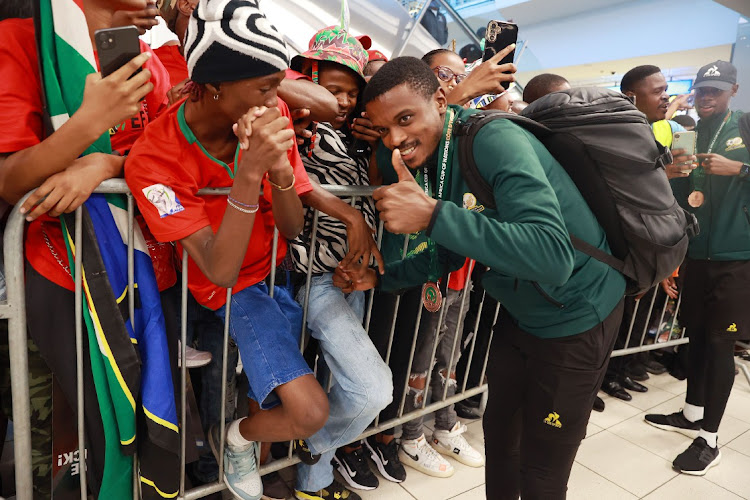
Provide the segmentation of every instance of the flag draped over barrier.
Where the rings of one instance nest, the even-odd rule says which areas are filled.
[[[135,318],[130,318],[129,310],[127,258],[128,218],[125,198],[120,195],[92,195],[84,205],[83,220],[83,264],[84,318],[87,329],[94,383],[105,431],[105,465],[98,498],[124,499],[133,498],[133,453],[139,452],[142,498],[174,498],[178,495],[180,445],[173,386],[159,293],[149,253],[139,227],[135,227],[134,244]],[[41,0],[38,41],[45,101],[54,132],[81,106],[86,76],[98,70],[81,0]],[[71,269],[77,249],[72,238],[74,223],[72,214],[61,218]],[[105,132],[84,153],[112,153],[109,135]]]

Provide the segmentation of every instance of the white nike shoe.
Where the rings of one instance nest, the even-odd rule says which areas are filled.
[[[412,440],[402,440],[400,444],[399,453],[399,458],[403,465],[407,465],[425,474],[435,477],[447,478],[453,475],[455,471],[452,465],[435,450],[430,445],[423,434],[418,439]]]
[[[485,465],[485,461],[484,456],[467,442],[463,434],[468,428],[458,421],[451,430],[435,430],[433,435],[432,444],[435,450],[444,455],[449,456],[470,467],[481,467]]]

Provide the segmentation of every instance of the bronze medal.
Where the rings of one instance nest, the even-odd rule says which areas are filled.
[[[688,203],[691,207],[696,208],[702,206],[705,201],[705,195],[700,191],[693,191],[688,198]]]
[[[442,304],[442,294],[436,282],[428,282],[423,285],[422,298],[424,307],[430,312],[437,312],[440,308]]]

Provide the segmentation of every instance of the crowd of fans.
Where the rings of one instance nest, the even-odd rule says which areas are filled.
[[[487,499],[564,499],[571,467],[593,409],[605,410],[598,390],[623,399],[648,388],[638,382],[667,369],[648,353],[609,359],[612,349],[637,346],[649,312],[637,304],[683,291],[681,321],[691,335],[686,364],[688,391],[684,409],[672,415],[646,415],[646,423],[695,438],[673,464],[678,471],[699,476],[720,462],[716,435],[734,380],[734,343],[750,336],[747,302],[750,294],[750,155],[745,145],[750,127],[742,112],[728,110],[738,87],[735,67],[719,60],[700,69],[693,85],[698,123],[683,111],[692,108],[686,95],[669,100],[668,83],[658,66],[638,66],[623,76],[621,90],[647,118],[657,142],[669,149],[676,132],[697,131],[697,151],[672,150],[674,161],[664,167],[677,203],[696,215],[703,231],[690,242],[685,266],[645,296],[625,297],[625,279],[617,270],[573,248],[569,233],[608,253],[608,241],[594,214],[560,164],[533,135],[507,119],[490,122],[474,137],[473,154],[479,174],[491,184],[497,207],[484,206],[464,179],[454,126],[480,109],[514,113],[550,94],[572,89],[566,77],[545,72],[525,83],[522,102],[515,102],[506,86],[515,80],[516,65],[497,63],[515,47],[511,46],[482,62],[445,48],[389,61],[366,36],[354,37],[342,26],[320,27],[306,51],[290,59],[284,39],[253,0],[133,0],[69,2],[77,10],[80,33],[134,24],[141,33],[141,53],[105,78],[94,70],[74,73],[77,45],[56,51],[57,65],[47,65],[44,42],[70,34],[49,32],[31,18],[31,1],[4,1],[0,28],[0,106],[0,194],[3,212],[35,190],[19,207],[28,222],[25,245],[34,497],[49,498],[52,493],[52,385],[76,408],[74,284],[71,212],[84,205],[104,262],[83,261],[91,329],[83,372],[89,489],[101,498],[132,497],[132,454],[138,450],[143,498],[174,498],[179,488],[177,401],[178,365],[189,366],[198,406],[185,433],[194,452],[185,472],[192,486],[216,482],[223,461],[223,481],[236,498],[358,499],[356,491],[376,489],[382,479],[401,483],[410,471],[445,479],[454,473],[453,461],[487,469]],[[147,273],[161,294],[159,342],[144,342],[136,331],[120,351],[106,325],[93,270],[114,265],[102,233],[118,202],[90,196],[103,180],[125,178],[137,206],[136,226],[156,273]],[[453,396],[464,379],[481,386],[482,360],[463,357],[469,343],[485,353],[494,327],[487,371],[489,398],[484,421],[486,453],[478,451],[465,439],[466,425],[457,418],[480,419],[477,397],[437,410],[431,434],[418,418],[365,439],[356,440],[378,417],[381,423],[424,407],[426,400]],[[285,455],[289,441],[300,460],[293,492],[276,472],[260,476],[259,467]],[[143,361],[143,381],[155,384],[154,363],[169,364],[156,388],[128,400],[129,366]],[[321,186],[380,186],[371,197],[339,198]],[[182,251],[187,251],[187,325],[181,325],[179,273]],[[445,39],[445,18],[435,6],[422,22]],[[142,408],[128,441],[120,404]],[[115,289],[112,304],[127,323],[125,292]],[[123,389],[104,402],[100,376]],[[180,326],[187,327],[186,359],[177,359]],[[222,372],[225,320],[230,333],[226,373]],[[374,288],[371,319],[365,329],[366,293]],[[198,195],[202,188],[229,188],[229,195]],[[55,81],[66,109],[59,115],[51,81]],[[2,411],[10,417],[9,397],[1,390]],[[0,342],[7,372],[7,330]],[[385,226],[381,245],[375,241],[379,221]],[[302,352],[300,334],[311,335]],[[152,405],[153,393],[168,403]]]

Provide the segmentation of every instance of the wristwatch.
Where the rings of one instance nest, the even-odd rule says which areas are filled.
[[[744,163],[741,167],[738,177],[744,179],[750,177],[750,164],[746,163]]]

